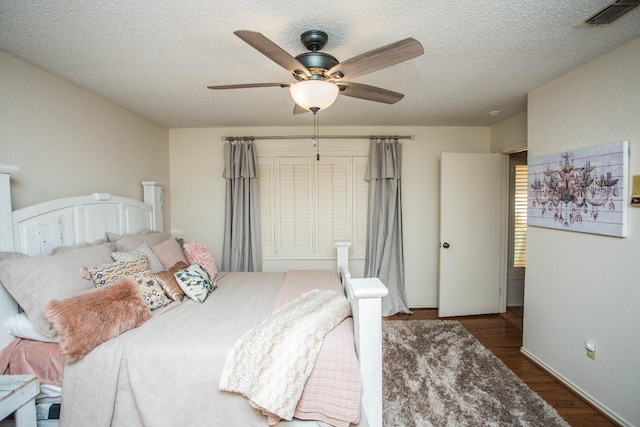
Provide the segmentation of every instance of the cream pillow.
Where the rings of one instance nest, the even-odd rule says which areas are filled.
[[[111,254],[115,249],[111,243],[76,249],[54,255],[22,258],[0,262],[0,281],[26,313],[38,330],[47,336],[54,337],[56,333],[43,311],[45,304],[52,299],[64,299],[95,287],[92,282],[83,279],[79,273],[82,267],[88,265],[96,265],[112,261]]]
[[[144,243],[130,251],[124,252],[114,252],[111,254],[114,261],[133,261],[143,256],[147,257],[152,272],[156,273],[164,270],[164,267],[160,261],[147,244]]]

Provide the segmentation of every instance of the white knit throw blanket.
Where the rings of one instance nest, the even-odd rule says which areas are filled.
[[[249,399],[252,406],[266,413],[274,414],[283,419],[291,420],[298,401],[320,350],[325,335],[351,313],[350,305],[344,295],[336,291],[316,289],[308,292],[283,306],[272,314],[259,325],[246,333],[237,341],[227,355],[219,386],[223,390],[240,393]]]

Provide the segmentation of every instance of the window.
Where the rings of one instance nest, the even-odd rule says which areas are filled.
[[[335,255],[334,241],[348,241],[352,242],[351,255],[364,257],[366,232],[368,193],[368,184],[364,179],[368,158],[359,156],[322,156],[318,162],[314,156],[303,155],[297,156],[259,157],[261,231],[263,256],[284,257],[330,257]]]
[[[525,164],[521,164],[522,160],[517,160],[512,163],[513,184],[512,203],[512,254],[512,263],[511,267],[517,268],[522,267],[526,267],[526,249],[527,227],[527,189],[528,185],[527,180],[528,178],[527,173],[528,169],[525,155],[524,160]]]

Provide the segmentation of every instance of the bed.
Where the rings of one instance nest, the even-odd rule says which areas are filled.
[[[77,361],[64,363],[64,380],[61,389],[55,389],[52,397],[45,398],[44,402],[55,400],[55,390],[62,391],[61,425],[318,425],[317,421],[343,426],[346,418],[339,412],[348,411],[330,400],[341,397],[334,381],[347,380],[344,386],[351,394],[360,389],[359,425],[380,426],[382,422],[381,298],[388,292],[378,279],[351,279],[348,264],[349,242],[336,242],[336,271],[291,271],[282,273],[217,273],[215,287],[202,302],[186,297],[182,302],[174,301],[152,311],[152,315],[86,351]],[[85,264],[95,264],[119,242],[102,242],[106,235],[132,239],[163,235],[162,183],[150,181],[142,182],[144,201],[99,193],[51,201],[15,211],[11,207],[11,176],[18,168],[0,164],[0,250],[5,258],[18,257],[17,261],[1,265],[29,264],[48,256],[49,269],[54,270],[58,264],[51,264],[57,255],[61,260],[90,255]],[[312,324],[315,335],[321,335],[312,372],[301,376],[307,378],[291,422],[267,409],[268,419],[260,409],[265,409],[258,397],[248,396],[238,384],[247,384],[245,367],[270,363],[269,384],[291,384],[291,375],[302,370],[285,367],[306,365],[282,365],[281,354],[305,353],[298,342],[314,341],[291,332],[288,326],[279,332],[287,338],[278,344],[265,330],[263,324],[283,325],[284,319],[294,320],[290,324],[306,324],[313,315],[299,321],[304,302],[304,312],[334,316],[335,328],[320,332],[326,321],[317,316]],[[16,291],[16,285],[0,286],[0,325],[22,309],[12,296],[17,296],[27,307],[32,302]],[[356,379],[326,364],[334,352],[356,355]],[[58,296],[46,292],[54,292],[56,286],[48,283],[36,293],[59,301],[71,301],[75,294]],[[257,348],[256,341],[243,341],[250,333],[267,349],[248,356],[237,348]],[[0,349],[15,345],[15,337],[4,330],[0,333]],[[336,293],[345,293],[350,316],[343,319],[344,309]],[[52,255],[52,251],[73,245],[76,249]],[[269,392],[281,396],[297,386]],[[328,351],[328,341],[342,349]],[[277,404],[288,407],[285,413],[291,414],[291,402]],[[328,307],[337,307],[332,314],[322,314]],[[39,426],[57,422],[39,421]],[[40,382],[47,389],[46,378]]]

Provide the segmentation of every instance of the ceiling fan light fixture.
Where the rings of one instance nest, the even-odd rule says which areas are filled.
[[[305,109],[312,111],[312,109],[321,110],[326,108],[332,105],[338,96],[339,90],[338,86],[330,82],[322,80],[304,80],[296,83],[290,86],[290,94],[296,104]]]

